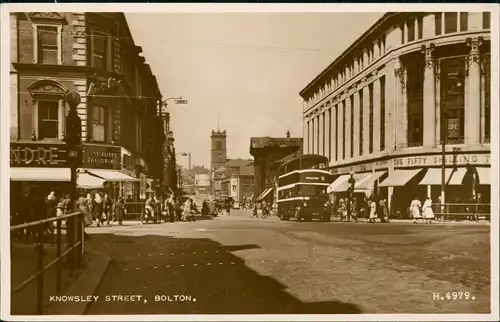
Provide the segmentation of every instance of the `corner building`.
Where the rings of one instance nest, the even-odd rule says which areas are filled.
[[[303,102],[303,122],[304,152],[328,156],[332,173],[343,182],[350,171],[355,172],[356,190],[370,192],[388,200],[392,210],[406,210],[412,198],[430,196],[435,202],[441,192],[442,138],[445,142],[446,179],[445,202],[468,198],[479,192],[485,197],[490,195],[490,115],[491,111],[490,94],[490,12],[437,12],[433,13],[387,13],[359,38],[300,92]],[[459,167],[453,172],[453,148],[458,149],[455,164]],[[339,193],[346,190],[343,183],[333,185]]]
[[[10,14],[11,55],[10,74],[11,88],[10,131],[11,159],[11,185],[32,185],[33,180],[39,183],[36,189],[45,189],[41,183],[47,183],[45,195],[57,185],[69,184],[70,179],[65,152],[65,122],[69,108],[65,100],[66,93],[73,91],[78,92],[82,99],[77,108],[82,123],[83,160],[82,169],[105,179],[111,192],[131,195],[137,199],[145,197],[145,193],[154,181],[160,181],[163,169],[163,123],[158,113],[161,96],[157,81],[144,57],[140,56],[142,49],[134,43],[126,18],[123,13],[75,12],[19,12]],[[58,159],[52,159],[56,153]]]

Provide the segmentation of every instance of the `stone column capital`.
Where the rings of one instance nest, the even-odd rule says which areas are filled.
[[[424,55],[425,59],[425,67],[431,69],[433,69],[435,66],[435,60],[433,56],[433,52],[435,48],[435,47],[434,43],[430,43],[429,45],[422,45],[421,49],[421,53]]]

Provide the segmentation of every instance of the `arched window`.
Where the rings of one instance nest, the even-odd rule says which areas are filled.
[[[54,81],[48,80],[42,80],[34,83],[28,87],[28,91],[33,99],[33,105],[36,107],[34,112],[36,116],[36,123],[32,124],[32,128],[37,134],[38,139],[61,139],[64,131],[65,104],[64,100],[67,90],[60,84]]]
[[[222,150],[222,143],[219,141],[217,141],[216,144],[216,149],[218,150]]]

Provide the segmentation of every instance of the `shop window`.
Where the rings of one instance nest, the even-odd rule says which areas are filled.
[[[42,64],[60,64],[60,52],[61,48],[59,38],[60,40],[60,27],[56,26],[37,25],[35,29],[36,31],[36,62]]]
[[[469,14],[466,12],[461,12],[460,15],[460,31],[467,31],[468,29],[468,18]]]
[[[385,75],[380,78],[380,130],[380,149],[382,152],[385,148]]]
[[[363,108],[364,110],[363,101],[363,90],[361,90],[357,93],[359,93],[359,139],[359,155],[362,156],[363,154],[363,142],[364,138],[363,136],[364,128],[363,115],[364,113]]]
[[[413,20],[408,21],[407,24],[407,41],[410,42],[415,40],[415,20],[411,19]]]
[[[346,155],[345,151],[346,149],[346,108],[346,104],[344,100],[342,103],[342,117],[343,115],[342,124],[342,159],[345,159]]]
[[[445,33],[452,33],[457,32],[458,20],[458,16],[456,12],[446,12],[445,14],[444,12],[445,24]]]
[[[464,139],[464,85],[465,63],[465,58],[457,57],[459,58],[441,59],[441,106],[445,110],[444,125],[444,135],[449,144],[456,144],[463,143]]]
[[[111,67],[110,58],[110,40],[109,35],[101,32],[93,31],[91,33],[91,63],[92,67],[99,69],[103,69],[107,70]]]
[[[355,150],[354,143],[354,97],[352,94],[349,99],[350,99],[350,156],[351,158],[354,157],[354,148]]]
[[[434,14],[435,18],[435,35],[441,35],[442,33],[442,13],[436,13]]]
[[[491,95],[490,91],[491,83],[491,55],[485,55],[484,59],[485,81],[485,100],[484,98],[485,104],[485,139],[489,142],[491,135],[491,130],[490,126],[491,120],[491,100],[490,95]]]
[[[43,101],[38,101],[38,137],[40,140],[45,139],[58,139],[59,118],[58,114],[59,108],[59,101],[52,100],[50,101],[45,101],[41,100]]]
[[[407,66],[407,98],[408,120],[408,133],[407,137],[408,145],[412,147],[422,145],[423,137],[423,93],[424,71],[424,64],[423,59],[419,61]]]
[[[489,12],[483,12],[482,15],[482,23],[483,29],[490,29],[491,27],[490,28],[491,13]]]
[[[105,108],[101,106],[93,106],[92,121],[92,137],[93,141],[101,142],[105,142]]]

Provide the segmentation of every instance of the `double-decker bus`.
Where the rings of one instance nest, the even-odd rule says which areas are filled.
[[[327,169],[328,163],[328,158],[320,155],[307,154],[298,156],[293,159],[282,164],[278,170],[277,207],[278,215],[281,220],[288,220],[290,219],[310,221],[314,218],[318,218],[324,221],[330,220],[330,217],[323,214],[324,205],[328,199],[326,192],[326,188],[331,184],[331,177],[330,173]]]

